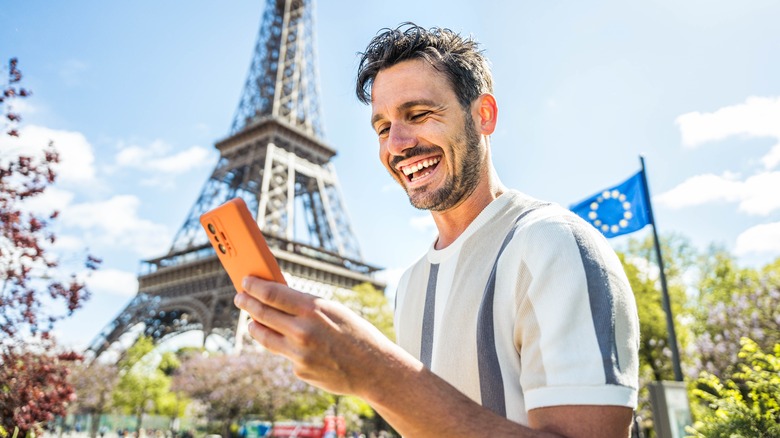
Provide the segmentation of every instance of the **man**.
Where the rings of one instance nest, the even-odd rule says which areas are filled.
[[[358,73],[357,97],[372,106],[371,124],[378,136],[380,160],[417,208],[431,210],[439,235],[427,253],[402,276],[397,294],[396,323],[398,346],[384,337],[375,328],[339,304],[291,290],[284,286],[249,277],[234,302],[253,317],[248,331],[263,346],[290,359],[298,377],[331,392],[361,396],[403,435],[410,437],[628,437],[637,391],[638,323],[632,293],[617,257],[599,232],[563,208],[503,187],[490,160],[490,136],[496,128],[498,109],[487,62],[475,42],[445,29],[425,29],[409,23],[377,35],[363,54]]]

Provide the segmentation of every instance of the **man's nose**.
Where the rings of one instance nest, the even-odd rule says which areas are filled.
[[[404,155],[404,151],[417,145],[417,141],[416,136],[411,128],[402,123],[394,123],[389,129],[387,144],[388,152],[394,155],[399,156]]]

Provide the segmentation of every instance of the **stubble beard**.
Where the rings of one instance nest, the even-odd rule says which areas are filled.
[[[456,167],[443,186],[433,190],[428,190],[425,186],[411,191],[403,185],[411,203],[416,209],[435,211],[445,211],[457,205],[471,195],[477,187],[482,169],[484,165],[479,145],[480,137],[475,127],[470,112],[466,111],[463,130],[452,141],[450,149],[453,161]],[[439,165],[445,165],[443,160]],[[462,158],[458,164],[458,157]]]

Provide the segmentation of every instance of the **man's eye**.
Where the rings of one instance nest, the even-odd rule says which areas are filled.
[[[419,120],[430,114],[430,111],[427,111],[423,112],[412,115],[411,119],[414,120]]]
[[[387,135],[389,128],[387,127],[381,127],[383,128],[379,128],[377,131],[378,136],[382,137]]]

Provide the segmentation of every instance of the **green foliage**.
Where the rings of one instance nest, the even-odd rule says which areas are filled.
[[[734,366],[739,350],[739,338],[746,337],[753,339],[761,349],[771,350],[775,344],[780,343],[780,308],[777,304],[780,300],[780,258],[759,270],[750,268],[740,268],[731,254],[722,249],[711,248],[701,264],[701,277],[696,309],[693,313],[694,327],[696,335],[696,348],[698,355],[696,368],[726,379],[736,370]]]
[[[626,254],[619,254],[636,299],[640,325],[641,340],[640,349],[640,374],[646,380],[674,380],[666,318],[666,314],[663,307],[656,255],[652,235],[648,235],[644,240],[629,240]],[[668,290],[673,314],[678,345],[681,354],[691,342],[692,336],[689,325],[682,323],[690,313],[687,295],[686,273],[690,272],[695,265],[696,259],[696,251],[687,239],[678,235],[661,236],[661,247]]]
[[[127,350],[122,358],[118,363],[121,373],[127,373],[134,367],[140,364],[146,355],[154,349],[154,342],[151,337],[140,336],[131,347]]]
[[[145,413],[158,413],[174,418],[183,414],[188,401],[174,393],[170,392],[171,376],[180,366],[179,361],[173,353],[164,353],[161,357],[150,353],[154,351],[155,345],[153,339],[141,335],[127,351],[123,359],[118,364],[120,377],[113,393],[113,399],[114,405],[126,413],[135,415],[137,419],[137,429],[142,428],[142,418]]]
[[[693,427],[688,428],[690,436],[698,438],[767,438],[780,436],[780,344],[774,345],[774,354],[764,353],[755,342],[747,338],[742,338],[739,356],[738,371],[734,373],[731,379],[722,380],[711,373],[703,372],[696,382],[696,387],[693,391],[694,398],[705,407],[700,413]]]
[[[718,302],[729,302],[734,292],[744,292],[749,289],[751,284],[757,280],[757,273],[752,270],[738,267],[734,257],[724,249],[713,246],[700,259],[701,280],[699,286],[699,304],[711,305]]]
[[[395,339],[393,324],[393,313],[389,302],[382,292],[369,283],[363,283],[356,286],[350,291],[337,291],[335,298],[379,329],[386,336],[392,340]]]
[[[168,391],[161,395],[156,402],[156,412],[159,414],[172,419],[183,417],[189,404],[189,399],[175,392]]]
[[[350,396],[339,396],[338,411],[339,415],[342,415],[345,419],[348,430],[351,430],[361,429],[364,419],[370,419],[374,418],[375,414],[372,408],[364,401],[358,397]]]
[[[167,381],[166,377],[160,373],[152,373],[148,375],[141,372],[134,371],[126,373],[122,376],[114,392],[114,401],[115,405],[123,409],[126,413],[140,415],[147,412],[147,406],[148,402],[154,403],[162,397],[165,393]]]
[[[164,375],[171,377],[175,372],[181,365],[179,359],[175,353],[167,352],[162,355],[158,368]]]
[[[675,380],[667,326],[666,314],[664,310],[656,256],[652,234],[648,234],[644,240],[629,239],[625,253],[617,251],[633,291],[636,303],[640,326],[639,365],[639,399],[638,414],[649,428],[652,423],[652,413],[649,392],[646,385],[651,381],[666,380]],[[673,235],[661,237],[661,245],[669,294],[674,317],[678,344],[682,361],[691,360],[690,356],[684,354],[688,345],[692,345],[690,328],[687,323],[680,322],[689,320],[690,312],[687,297],[686,273],[690,271],[694,265],[696,253],[688,240],[680,236]]]
[[[337,396],[317,389],[309,393],[303,393],[297,394],[293,397],[291,402],[286,404],[277,410],[277,414],[275,418],[266,418],[269,420],[295,420],[308,419],[322,416],[327,409],[335,404]]]
[[[769,264],[762,268],[761,272],[764,285],[768,288],[777,290],[780,289],[780,257]]]
[[[674,375],[669,357],[663,353],[668,343],[668,333],[666,323],[666,318],[662,303],[662,297],[654,282],[641,274],[637,266],[627,261],[625,254],[618,254],[621,260],[635,296],[640,324],[640,372],[648,380],[668,380]]]

